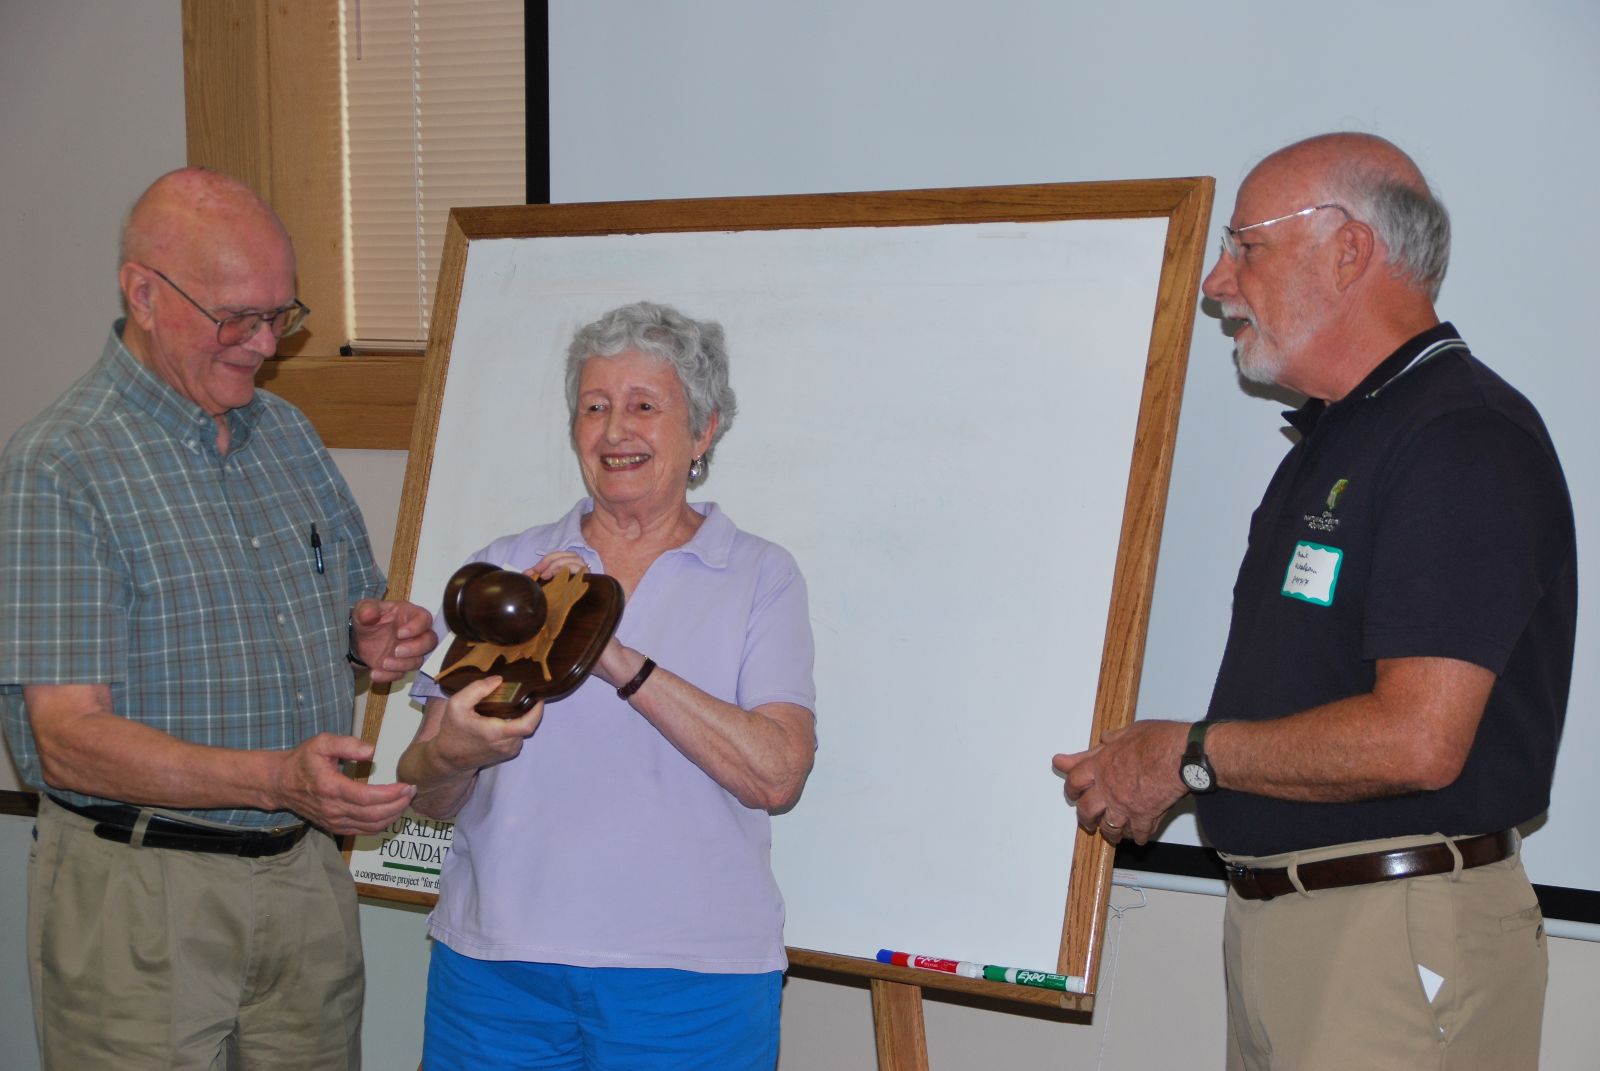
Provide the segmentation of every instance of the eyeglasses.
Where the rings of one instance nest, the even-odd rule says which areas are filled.
[[[1274,218],[1236,228],[1223,226],[1221,230],[1221,251],[1234,260],[1239,256],[1238,235],[1246,231],[1272,225],[1286,220],[1310,215],[1322,209],[1337,209],[1350,218],[1350,212],[1341,205],[1334,203],[1325,203],[1308,207]]]
[[[264,322],[279,340],[301,329],[310,312],[309,308],[297,299],[290,304],[274,310],[255,312],[244,312],[221,318],[214,315],[158,269],[150,269],[216,326],[218,343],[223,346],[236,346],[254,336]]]

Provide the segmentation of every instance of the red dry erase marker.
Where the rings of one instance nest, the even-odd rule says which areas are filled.
[[[876,957],[879,962],[895,965],[935,971],[971,978],[980,978],[984,975],[982,965],[966,962],[881,949]]]

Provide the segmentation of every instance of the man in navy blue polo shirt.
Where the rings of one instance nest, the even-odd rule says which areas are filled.
[[[1481,362],[1432,306],[1448,263],[1449,219],[1413,162],[1393,144],[1369,135],[1335,134],[1296,143],[1266,158],[1245,180],[1204,291],[1232,324],[1240,374],[1308,397],[1290,419],[1298,435],[1256,510],[1234,593],[1231,630],[1206,718],[1197,724],[1143,720],[1087,752],[1055,757],[1081,824],[1113,841],[1146,841],[1175,800],[1192,791],[1204,831],[1230,865],[1224,948],[1229,1001],[1229,1069],[1536,1067],[1547,969],[1541,914],[1519,860],[1517,826],[1546,810],[1571,673],[1576,613],[1576,558],[1572,508],[1553,444],[1532,405]]]

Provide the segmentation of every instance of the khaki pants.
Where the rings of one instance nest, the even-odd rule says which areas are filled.
[[[1269,901],[1248,901],[1230,892],[1226,906],[1224,948],[1229,1018],[1228,1071],[1422,1071],[1532,1071],[1537,1065],[1548,966],[1542,916],[1517,855],[1497,863],[1446,874],[1282,896]],[[1448,840],[1438,835],[1362,843],[1274,857],[1228,857],[1245,865],[1270,867]]]
[[[41,798],[29,874],[28,947],[37,1033],[44,1071],[195,1069],[199,1071],[319,1071],[357,1068],[364,981],[354,887],[332,839],[314,831],[283,855],[256,860],[167,849],[134,848],[94,836],[94,823]]]

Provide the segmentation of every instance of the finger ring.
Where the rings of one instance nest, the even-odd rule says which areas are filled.
[[[1107,820],[1102,820],[1101,825],[1105,828],[1114,829],[1118,829],[1122,827],[1122,823],[1114,822]]]

